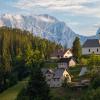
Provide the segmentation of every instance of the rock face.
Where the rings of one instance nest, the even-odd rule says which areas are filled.
[[[80,38],[82,44],[87,38],[91,38],[89,37],[81,36],[72,31],[65,23],[60,21],[53,17],[48,15],[44,15],[30,16],[16,15],[6,14],[2,14],[4,15],[0,15],[0,27],[5,26],[14,28],[18,28],[20,29],[29,31],[33,33],[34,35],[39,36],[43,38],[45,38],[49,40],[54,41],[57,43],[61,44],[66,47],[71,47],[74,40],[76,36],[80,37]]]

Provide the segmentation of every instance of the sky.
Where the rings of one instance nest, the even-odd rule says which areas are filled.
[[[78,34],[87,36],[94,35],[95,35],[97,30],[100,26],[100,0],[0,0],[0,14],[10,13],[11,14],[17,14],[28,15],[32,15],[47,14],[56,17],[58,20],[63,21],[75,32]]]

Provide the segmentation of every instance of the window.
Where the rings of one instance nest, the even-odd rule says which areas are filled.
[[[97,47],[97,51],[98,53],[98,49]]]
[[[90,48],[89,51],[90,53]]]

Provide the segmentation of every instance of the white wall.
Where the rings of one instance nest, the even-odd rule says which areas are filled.
[[[71,67],[76,65],[76,63],[72,58],[69,62],[69,66]]]
[[[100,47],[92,47],[88,48],[82,48],[82,53],[83,55],[87,55],[93,53],[94,52],[96,54],[100,54]],[[90,48],[90,53],[89,51]],[[98,48],[98,53],[97,51]]]
[[[67,82],[71,82],[71,77],[67,71],[65,70],[63,74],[63,77],[66,78],[67,78]]]
[[[72,52],[69,50],[64,54],[64,56],[62,57],[67,58],[68,58],[73,56]]]

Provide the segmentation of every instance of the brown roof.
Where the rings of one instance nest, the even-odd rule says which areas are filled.
[[[83,45],[83,47],[100,47],[100,44],[98,39],[87,39],[87,40]]]
[[[63,57],[63,56],[68,50],[72,51],[69,49],[65,49],[67,50],[61,49],[59,50],[54,51],[51,55],[51,57],[59,57],[57,56]]]

